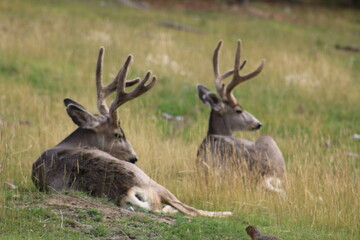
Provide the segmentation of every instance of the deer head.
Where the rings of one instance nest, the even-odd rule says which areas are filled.
[[[232,131],[243,130],[256,130],[260,129],[262,125],[255,117],[245,110],[239,105],[237,100],[233,94],[233,89],[241,83],[253,78],[261,72],[264,66],[265,61],[263,59],[256,70],[245,75],[240,75],[240,71],[244,68],[246,61],[245,59],[241,64],[241,41],[238,40],[236,53],[235,56],[235,61],[234,68],[220,75],[218,60],[222,42],[221,40],[214,51],[213,60],[213,64],[215,79],[214,78],[215,85],[218,95],[212,92],[203,85],[198,85],[198,95],[202,102],[212,108],[210,118],[208,134],[226,135],[230,136]],[[227,84],[224,83],[224,80],[232,75],[231,81]]]
[[[64,99],[64,103],[68,114],[76,125],[79,127],[76,131],[59,144],[58,147],[93,147],[108,153],[119,159],[129,161],[133,163],[137,162],[137,156],[130,143],[126,138],[117,116],[117,109],[125,103],[141,95],[151,89],[155,84],[157,80],[154,75],[148,84],[152,72],[148,72],[143,79],[137,78],[126,82],[128,68],[132,60],[132,55],[128,56],[124,64],[115,78],[109,85],[103,87],[102,74],[104,48],[100,48],[97,64],[96,71],[97,103],[98,109],[100,114],[93,114],[89,112],[80,104],[68,98]],[[108,108],[105,100],[112,92],[116,92],[116,99],[111,103],[110,108]],[[125,92],[125,87],[132,86],[138,84],[131,92]]]

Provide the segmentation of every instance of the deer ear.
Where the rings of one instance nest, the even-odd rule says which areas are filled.
[[[224,103],[221,100],[216,94],[212,92],[204,86],[202,85],[198,85],[197,87],[198,91],[198,95],[201,101],[206,105],[210,106],[214,111],[221,112],[221,111],[224,107]]]
[[[66,110],[68,114],[76,125],[77,125],[81,128],[85,128],[90,129],[94,128],[100,124],[100,120],[96,118],[96,116],[89,112],[84,108],[80,105],[80,106],[76,104],[71,103],[67,105]]]
[[[71,99],[67,98],[66,97],[63,101],[65,106],[68,107],[68,105],[72,104],[79,107],[80,108],[84,109],[85,110],[86,110],[85,107],[82,106],[82,105],[75,101]]]

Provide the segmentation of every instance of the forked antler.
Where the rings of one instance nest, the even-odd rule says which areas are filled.
[[[237,48],[235,58],[235,62],[234,69],[230,70],[223,74],[220,74],[218,61],[220,49],[222,45],[222,41],[219,41],[218,45],[214,51],[213,60],[213,64],[215,79],[215,86],[218,93],[223,101],[227,101],[231,104],[236,105],[237,101],[232,92],[232,91],[237,85],[258,75],[262,70],[266,61],[263,59],[257,69],[243,76],[240,75],[240,72],[244,67],[247,61],[245,60],[241,64],[241,40],[238,40]],[[232,80],[226,86],[223,80],[233,74]]]
[[[99,52],[96,70],[97,101],[98,109],[101,114],[105,116],[109,115],[112,122],[117,124],[117,114],[116,110],[124,103],[133,99],[141,95],[151,89],[155,85],[157,78],[153,75],[151,82],[145,85],[150,77],[151,73],[149,70],[143,79],[139,84],[140,78],[137,78],[132,80],[126,81],[127,74],[128,68],[132,60],[132,55],[128,56],[124,64],[115,78],[111,83],[104,87],[102,83],[102,72],[104,53],[105,50],[102,46],[99,51]],[[109,110],[105,101],[106,97],[110,95],[113,91],[117,91],[117,95],[115,99],[111,104]],[[134,90],[129,93],[125,92],[125,88],[133,85],[139,83]]]

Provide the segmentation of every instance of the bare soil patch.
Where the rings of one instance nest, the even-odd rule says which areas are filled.
[[[43,199],[32,202],[17,201],[17,208],[36,209],[46,209],[50,214],[46,222],[57,229],[62,230],[67,229],[71,231],[81,232],[84,237],[99,239],[145,239],[158,239],[162,237],[162,231],[167,229],[177,220],[172,216],[154,213],[140,212],[135,212],[121,208],[103,199],[92,198],[87,196],[77,196],[75,192],[74,194],[55,194],[45,195]]]
[[[169,216],[155,215],[147,213],[130,211],[126,209],[115,206],[107,205],[98,201],[79,197],[71,195],[57,194],[52,194],[47,200],[44,204],[50,207],[55,211],[60,211],[71,214],[77,210],[84,210],[95,209],[101,212],[105,219],[111,219],[128,218],[136,216],[142,217],[161,222],[165,223],[170,224],[174,223],[175,219]]]

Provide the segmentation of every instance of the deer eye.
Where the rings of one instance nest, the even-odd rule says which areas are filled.
[[[241,114],[243,111],[244,110],[238,109],[236,111],[237,114]]]
[[[117,133],[116,134],[115,132],[114,137],[119,139],[123,136],[121,134]]]

